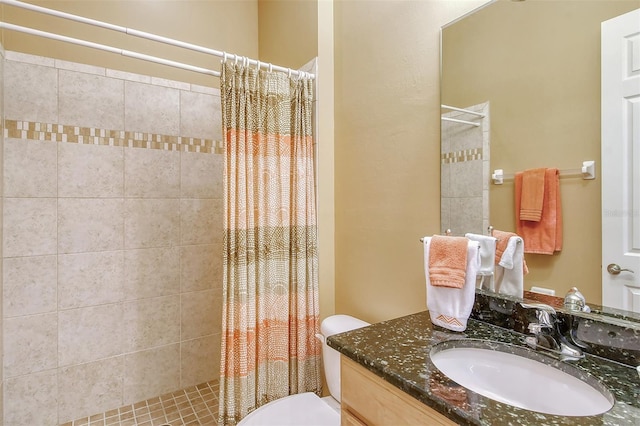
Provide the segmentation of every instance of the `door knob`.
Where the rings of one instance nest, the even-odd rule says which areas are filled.
[[[634,271],[629,269],[622,269],[619,265],[615,264],[612,263],[607,266],[607,270],[610,274],[615,275],[617,275],[624,271],[634,273]]]

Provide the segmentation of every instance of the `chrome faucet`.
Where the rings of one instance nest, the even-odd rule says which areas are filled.
[[[554,308],[548,305],[540,303],[520,303],[521,308],[535,310],[537,322],[532,322],[528,324],[528,331],[534,335],[525,337],[525,343],[533,349],[549,352],[559,357],[561,361],[570,360],[577,360],[583,358],[584,355],[581,349],[571,344],[562,333],[560,329],[557,314]]]

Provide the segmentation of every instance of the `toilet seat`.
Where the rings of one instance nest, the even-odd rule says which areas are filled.
[[[238,426],[298,426],[302,425],[323,426],[340,426],[340,414],[326,403],[314,393],[307,392],[278,399],[262,406],[252,412],[239,422]]]

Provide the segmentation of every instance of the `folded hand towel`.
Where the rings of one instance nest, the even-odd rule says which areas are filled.
[[[431,248],[428,260],[429,270],[429,276],[433,286],[438,286],[460,288],[464,286],[466,274],[467,256],[467,246],[468,242],[467,238],[461,237],[454,237],[434,235],[431,240]]]
[[[496,247],[496,237],[478,234],[468,233],[464,236],[472,241],[476,241],[479,243],[479,247],[481,263],[476,279],[476,287],[490,291],[494,291],[494,277],[495,269]]]
[[[480,234],[466,233],[465,237],[471,240],[476,241],[479,243],[480,256],[481,262],[479,274],[493,273],[495,265],[496,255],[496,243],[497,239],[493,236],[482,235]]]
[[[524,254],[524,245],[522,239],[517,236],[511,236],[508,241],[507,246],[502,255],[499,263],[496,268],[495,279],[495,287],[497,292],[503,294],[519,297],[523,297],[524,285],[524,281],[523,277],[525,273]]]
[[[508,247],[512,237],[517,237],[522,241],[521,237],[512,232],[493,230],[492,234],[496,239],[496,245],[495,264],[512,269],[514,265],[512,260],[507,260],[513,255],[510,248],[508,256],[503,256]],[[522,264],[524,275],[527,275],[529,271],[523,255]]]
[[[507,247],[510,237],[518,236],[515,233],[497,230],[493,229],[492,235],[496,238],[496,247],[495,260],[495,264],[498,265],[502,257],[503,253]]]
[[[520,212],[520,220],[539,222],[542,216],[545,187],[545,168],[525,170],[522,174],[522,190],[520,195],[521,199]]]
[[[430,254],[430,246],[432,242],[432,238],[424,237],[424,259],[427,293],[427,307],[429,311],[431,320],[433,324],[455,331],[464,331],[467,325],[467,321],[473,307],[475,296],[475,278],[480,265],[479,244],[474,241],[468,241],[466,249],[466,276],[464,286],[460,288],[433,286],[430,280],[429,262]]]
[[[517,234],[521,236],[524,240],[524,253],[546,254],[551,255],[556,251],[562,250],[562,213],[560,196],[559,177],[559,173],[558,169],[546,169],[545,176],[545,191],[542,215],[541,220],[537,222],[522,220],[520,215],[521,199],[521,195],[523,188],[523,173],[517,173],[515,177],[515,200],[516,226]]]

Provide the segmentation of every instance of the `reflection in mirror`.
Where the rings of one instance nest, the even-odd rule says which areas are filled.
[[[441,133],[441,234],[450,229],[453,235],[463,235],[467,232],[478,234],[485,233],[489,225],[489,191],[487,178],[489,167],[489,102],[459,108],[443,105],[442,109],[450,111],[442,113]]]
[[[441,104],[465,108],[490,104],[490,124],[487,139],[486,161],[489,161],[489,140],[491,148],[490,166],[485,168],[456,164],[456,170],[444,162],[446,153],[467,149],[464,141],[447,141],[452,134],[473,131],[458,123],[442,122],[443,218],[451,211],[451,227],[457,235],[478,231],[478,207],[464,208],[452,191],[446,192],[444,187],[459,179],[473,195],[460,191],[455,195],[479,197],[481,187],[487,187],[489,195],[488,224],[505,231],[515,231],[514,196],[513,180],[502,185],[490,184],[489,170],[502,169],[508,174],[537,167],[554,167],[560,169],[577,169],[585,159],[600,163],[600,23],[639,7],[638,0],[559,1],[531,0],[522,1],[498,0],[447,26],[442,31],[442,75]],[[598,175],[594,181],[568,177],[560,179],[565,241],[562,250],[554,255],[525,255],[530,272],[525,278],[525,291],[534,286],[551,289],[562,298],[571,287],[578,287],[591,305],[600,305],[602,298],[601,273],[601,181]],[[473,225],[459,230],[457,223]],[[452,217],[464,212],[471,217]],[[482,223],[480,231],[486,234],[486,226]]]

